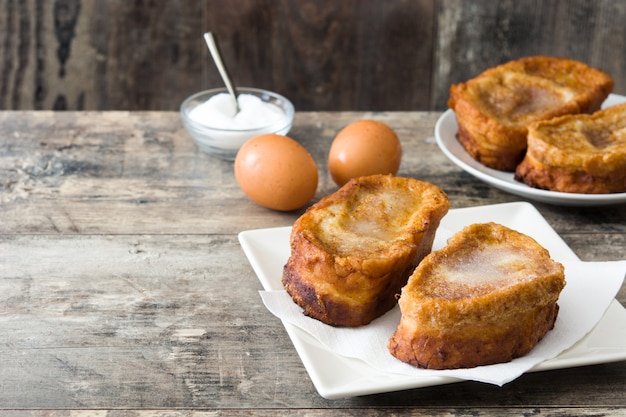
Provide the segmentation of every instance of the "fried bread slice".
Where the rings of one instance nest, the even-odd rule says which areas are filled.
[[[333,326],[358,326],[366,324],[390,310],[397,302],[395,296],[405,283],[419,261],[430,252],[436,229],[449,208],[449,202],[445,193],[433,184],[413,179],[386,175],[374,175],[353,179],[337,191],[312,206],[294,223],[290,238],[291,254],[284,268],[282,281],[286,290],[307,315]]]
[[[532,187],[562,192],[596,194],[626,192],[626,103],[600,110],[591,115],[570,115],[532,124],[529,128],[527,152],[523,161],[516,169],[515,178]]]
[[[471,80],[451,86],[448,104],[455,113],[458,125],[458,139],[469,154],[487,167],[505,171],[513,171],[523,158],[526,147],[527,128],[531,123],[567,114],[590,113],[598,109],[612,90],[614,82],[608,74],[578,61],[564,58],[541,56],[530,56],[490,68]]]
[[[450,238],[446,247],[431,253],[421,262],[402,291],[399,300],[401,320],[388,345],[389,352],[402,361],[417,367],[436,369],[452,369],[506,362],[529,352],[554,325],[558,311],[557,301],[565,282],[563,265],[551,259],[548,251],[528,236],[496,223],[481,223],[468,226]]]

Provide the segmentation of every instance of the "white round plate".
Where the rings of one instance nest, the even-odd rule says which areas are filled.
[[[445,155],[455,164],[473,176],[501,190],[533,200],[545,203],[567,206],[597,206],[626,203],[626,193],[602,194],[587,194],[567,193],[550,191],[533,188],[515,180],[512,172],[504,172],[489,168],[474,160],[464,149],[456,137],[458,127],[454,112],[449,108],[438,120],[435,127],[435,137],[438,145]],[[603,108],[626,102],[626,96],[611,94],[603,104]]]

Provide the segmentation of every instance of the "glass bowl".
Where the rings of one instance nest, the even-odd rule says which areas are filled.
[[[263,102],[275,105],[283,112],[285,117],[269,122],[263,122],[258,126],[251,128],[235,128],[223,127],[219,128],[210,126],[203,121],[199,121],[197,116],[190,116],[193,109],[217,95],[223,93],[228,93],[227,88],[219,88],[202,91],[192,95],[183,101],[180,107],[180,112],[183,126],[196,144],[201,150],[213,156],[230,161],[234,160],[240,147],[251,138],[259,135],[272,133],[286,135],[292,127],[295,110],[293,104],[286,98],[276,93],[261,89],[244,87],[240,87],[236,89],[239,95],[248,94],[258,97]]]

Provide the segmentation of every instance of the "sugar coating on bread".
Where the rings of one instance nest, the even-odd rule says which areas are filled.
[[[393,307],[397,301],[395,297],[419,261],[430,252],[436,229],[450,207],[446,194],[433,184],[412,179],[385,175],[375,175],[353,179],[337,191],[312,206],[294,223],[290,238],[291,253],[283,272],[282,282],[287,291],[306,314],[327,324],[338,326],[358,326],[367,324]]]
[[[532,124],[529,128],[527,152],[523,161],[516,169],[515,178],[532,187],[562,192],[598,194],[626,192],[626,103],[600,110],[591,115],[570,115]]]
[[[558,311],[557,301],[565,282],[563,265],[551,259],[548,251],[528,236],[496,223],[482,223],[468,226],[450,238],[446,247],[431,253],[422,261],[403,288],[399,300],[401,320],[388,345],[390,353],[399,359],[417,367],[440,369],[466,368],[509,361],[529,352],[554,325]]]
[[[503,171],[514,171],[524,155],[526,147],[526,137],[529,124],[567,114],[589,113],[598,110],[614,86],[612,78],[604,72],[577,61],[564,58],[541,56],[532,56],[513,61],[488,69],[473,79],[451,86],[448,106],[455,111],[458,127],[458,139],[472,157],[486,166]]]

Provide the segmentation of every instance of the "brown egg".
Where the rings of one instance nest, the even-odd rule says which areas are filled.
[[[287,211],[294,210],[302,207],[310,201],[316,192],[318,181],[318,173],[315,161],[303,146],[289,137],[273,134],[266,134],[252,138],[241,147],[236,156],[234,163],[234,170],[236,179],[240,187],[248,197],[260,205],[274,210]]]
[[[373,120],[359,120],[348,125],[337,134],[330,148],[328,159],[328,168],[335,183],[340,186],[357,177],[376,174],[396,174],[400,166],[402,154],[401,144],[395,131],[384,123]]]

